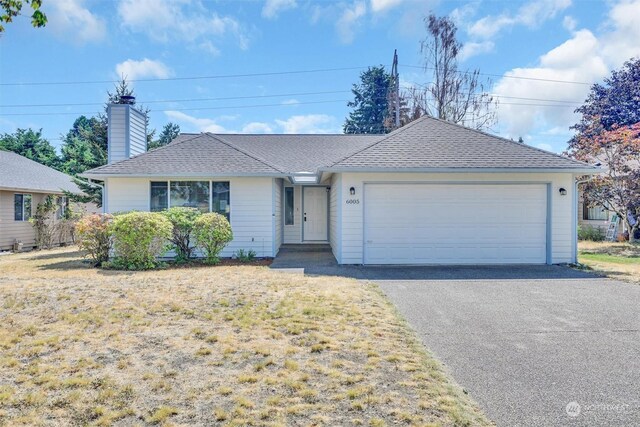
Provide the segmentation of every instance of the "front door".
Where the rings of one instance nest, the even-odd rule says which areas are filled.
[[[303,187],[303,241],[328,241],[328,193],[326,187]]]

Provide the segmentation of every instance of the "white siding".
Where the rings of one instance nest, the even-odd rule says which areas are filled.
[[[285,185],[285,187],[294,187],[294,225],[284,225],[284,243],[289,244],[294,244],[302,242],[302,211],[301,202],[302,198],[300,186]]]
[[[130,107],[129,110],[130,114],[129,121],[129,157],[130,157],[147,152],[146,147],[147,142],[146,139],[146,122],[144,114],[134,108]]]
[[[126,159],[126,109],[122,106],[110,105],[108,108],[109,121],[108,132],[108,162],[112,163]]]
[[[274,202],[273,206],[274,210],[273,217],[274,225],[273,223],[274,235],[274,251],[273,249],[274,256],[277,254],[282,243],[283,235],[283,180],[279,178],[274,180],[274,184],[273,188],[274,194]]]
[[[340,194],[341,188],[340,184],[341,180],[341,174],[333,174],[331,181],[331,185],[329,205],[330,207],[329,230],[329,239],[333,254],[336,259],[340,259],[341,255],[341,241],[339,227],[340,210],[342,206],[340,203],[341,198]]]
[[[363,231],[364,183],[385,182],[508,182],[551,183],[551,263],[573,262],[575,257],[573,240],[575,224],[573,202],[574,180],[572,175],[567,173],[540,174],[532,173],[481,173],[465,174],[446,173],[432,174],[408,173],[343,173],[339,185],[341,193],[339,202],[341,209],[341,219],[340,223],[342,238],[341,253],[337,261],[342,264],[363,264]],[[356,204],[345,204],[348,198],[359,199],[360,203]],[[356,196],[349,196],[349,187],[356,188]],[[565,188],[568,193],[565,197],[559,194],[559,188]]]
[[[209,178],[199,178],[199,180],[210,180],[230,181],[231,224],[235,238],[225,249],[222,253],[222,257],[230,257],[237,249],[254,250],[258,257],[273,257],[273,193],[274,179],[265,177]],[[150,208],[150,181],[158,181],[167,180],[171,178],[109,178],[106,183],[107,191],[106,210],[111,213],[121,211],[139,210],[147,212]]]

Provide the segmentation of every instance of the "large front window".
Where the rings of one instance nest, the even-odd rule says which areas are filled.
[[[14,194],[14,221],[27,221],[31,218],[32,212],[32,194]]]
[[[209,189],[210,181],[170,181],[170,207],[186,207],[197,208],[203,212],[209,212]]]
[[[191,207],[199,209],[203,212],[216,212],[230,218],[230,183],[226,181],[152,181],[150,184],[150,211],[161,211],[173,207]]]

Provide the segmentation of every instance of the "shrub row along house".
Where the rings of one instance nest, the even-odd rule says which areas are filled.
[[[63,195],[65,191],[72,193],[81,193],[80,189],[74,183],[72,177],[19,155],[11,152],[0,150],[0,250],[16,250],[33,248],[36,244],[36,232],[29,220],[36,212],[37,206],[45,200],[50,195],[55,197],[58,208],[54,215],[58,221],[65,216],[65,211],[68,207],[68,199]],[[58,243],[68,243],[71,235],[62,236],[63,241]]]
[[[229,256],[239,249],[252,250],[262,257],[275,257],[283,244],[329,244],[339,264],[546,264],[576,262],[577,194],[575,177],[599,172],[592,166],[519,143],[425,116],[387,135],[298,135],[180,134],[170,145],[145,153],[145,116],[131,105],[114,104],[109,107],[109,164],[86,172],[85,177],[104,183],[104,212],[159,211],[174,206],[188,206],[223,214],[230,220],[235,238],[221,255]]]

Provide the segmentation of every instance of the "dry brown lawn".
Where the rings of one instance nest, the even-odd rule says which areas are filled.
[[[636,283],[640,283],[640,244],[634,244],[614,242],[600,242],[580,241],[578,245],[579,251],[578,261],[595,270],[615,278]]]
[[[276,273],[263,267],[219,267],[141,272],[119,272],[92,269],[73,248],[0,257],[0,424],[7,425],[397,425],[487,425],[491,424],[447,374],[439,363],[430,356],[375,285],[335,277],[313,278]]]

